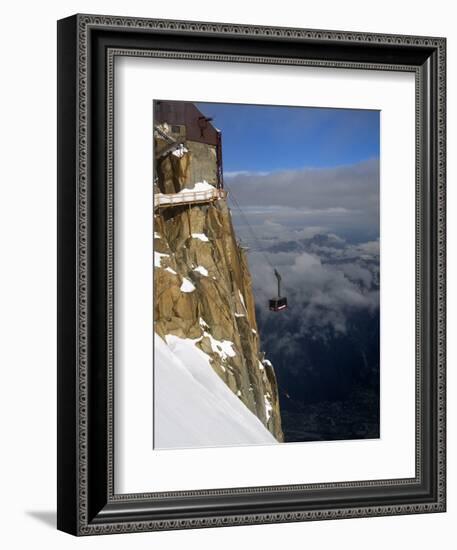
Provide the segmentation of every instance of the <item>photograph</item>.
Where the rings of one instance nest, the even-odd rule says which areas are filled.
[[[447,514],[447,435],[446,356],[446,283],[447,247],[446,207],[447,142],[446,123],[447,74],[457,72],[449,64],[457,44],[447,39],[453,20],[441,9],[410,19],[415,5],[383,7],[376,16],[347,5],[294,7],[245,4],[228,7],[228,22],[217,4],[176,3],[140,9],[117,6],[115,14],[50,12],[58,35],[51,64],[15,63],[27,71],[7,70],[29,91],[32,72],[49,68],[57,81],[57,113],[53,94],[38,92],[37,108],[11,88],[24,109],[31,109],[44,120],[25,131],[7,130],[10,141],[19,135],[23,157],[25,136],[45,131],[45,139],[32,139],[37,159],[14,160],[9,185],[29,213],[25,217],[8,208],[25,239],[11,257],[25,259],[23,273],[29,277],[34,255],[43,256],[42,241],[22,221],[37,216],[57,233],[56,277],[57,308],[51,308],[42,288],[55,287],[45,272],[35,290],[47,305],[34,311],[51,313],[57,328],[56,380],[50,384],[58,402],[46,399],[58,451],[29,471],[53,474],[57,461],[57,500],[42,499],[46,475],[34,476],[41,489],[24,501],[20,475],[5,502],[25,517],[11,521],[12,530],[34,540],[38,532],[27,527],[54,516],[58,531],[125,546],[124,537],[134,533],[173,531],[171,545],[202,549],[202,535],[226,548],[263,544],[258,534],[264,529],[271,547],[287,544],[287,529],[301,530],[309,544],[326,549],[346,538],[354,546],[395,547],[399,530],[414,548],[429,548],[452,531],[454,515]],[[36,179],[44,156],[35,143],[57,144],[57,200],[43,217],[42,190]],[[43,387],[24,382],[24,369],[9,368],[27,389],[26,401],[9,392],[24,410],[14,442],[33,420],[22,403],[43,398]],[[27,347],[35,381],[45,379],[35,360],[41,350],[13,341],[11,359]],[[32,288],[27,282],[17,294],[7,286],[23,335],[24,315],[17,298]],[[32,21],[51,44],[43,12]],[[32,322],[33,336],[41,342],[51,341],[34,330],[53,322]],[[25,438],[26,446],[10,456],[28,456],[35,440]],[[252,528],[227,530],[228,538],[211,531],[231,526]],[[19,167],[31,173],[15,186]],[[152,541],[139,534],[140,546]],[[21,283],[19,270],[9,273]]]
[[[154,359],[153,364],[153,448],[168,449],[257,445],[380,438],[380,151],[380,110],[223,103],[154,99],[152,136],[154,209],[153,226]]]

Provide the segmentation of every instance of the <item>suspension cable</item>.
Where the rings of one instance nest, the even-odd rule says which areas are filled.
[[[233,188],[229,187],[224,180],[224,187],[229,191],[228,196],[232,201],[234,205],[238,211],[244,222],[253,240],[256,244],[258,251],[264,258],[267,263],[273,272],[273,274],[276,270],[276,267],[272,263],[269,257],[264,250],[262,245],[246,215],[242,209],[234,193],[233,192]],[[281,282],[282,287],[287,291],[289,290],[285,284]],[[298,244],[304,249],[303,245],[299,242]]]
[[[250,234],[258,249],[258,251],[264,258],[272,270],[274,271],[275,269],[270,259],[263,249],[262,245],[247,217],[243,211],[232,189],[224,181],[224,185],[229,191],[228,197],[232,199],[233,203],[237,209],[244,222],[247,227]]]

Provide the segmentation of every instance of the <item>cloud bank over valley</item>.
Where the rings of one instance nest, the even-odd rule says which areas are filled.
[[[263,347],[274,365],[279,380],[281,404],[289,441],[369,437],[377,437],[379,433],[379,308],[380,247],[379,238],[379,164],[377,160],[369,160],[352,166],[273,172],[264,175],[244,173],[234,175],[226,180],[236,233],[241,242],[249,249],[248,256],[256,302],[257,319]],[[274,267],[282,274],[283,294],[288,297],[289,309],[279,314],[268,311],[268,299],[276,295],[277,290]]]

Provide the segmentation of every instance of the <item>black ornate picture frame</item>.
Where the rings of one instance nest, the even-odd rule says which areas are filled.
[[[299,29],[93,15],[77,15],[58,21],[58,462],[58,529],[76,535],[83,535],[346,518],[445,511],[445,192],[446,40],[442,38]],[[114,58],[121,55],[197,60],[398,71],[415,73],[416,98],[416,474],[414,478],[263,487],[156,493],[115,494],[113,478],[113,325],[113,265],[113,144]]]

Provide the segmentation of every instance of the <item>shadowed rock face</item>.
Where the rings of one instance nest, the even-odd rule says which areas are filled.
[[[245,252],[238,245],[235,238],[230,212],[224,199],[210,204],[172,207],[155,214],[155,229],[154,311],[155,330],[162,338],[170,334],[195,340],[197,345],[210,356],[213,369],[239,398],[262,422],[279,441],[283,441],[277,385],[273,367],[260,350],[251,280]]]

